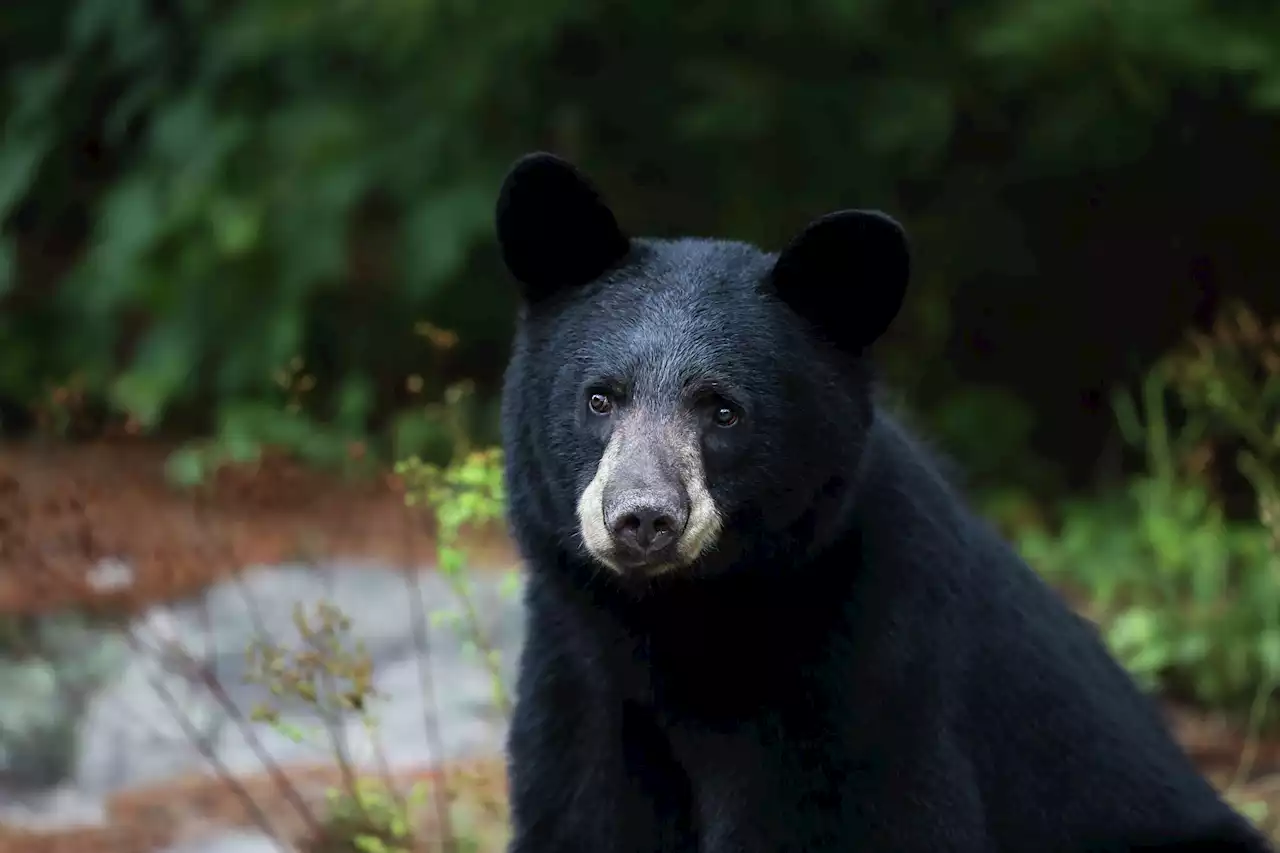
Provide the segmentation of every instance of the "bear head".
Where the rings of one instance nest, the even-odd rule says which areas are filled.
[[[516,339],[504,386],[503,424],[513,528],[524,549],[554,539],[561,552],[639,586],[812,557],[839,535],[849,516],[857,473],[873,415],[871,375],[865,352],[886,330],[901,308],[909,276],[909,250],[904,230],[891,217],[875,211],[843,210],[815,219],[776,254],[740,242],[700,239],[648,239],[628,236],[591,182],[570,163],[541,152],[518,159],[502,184],[495,214],[500,254],[522,292]]]

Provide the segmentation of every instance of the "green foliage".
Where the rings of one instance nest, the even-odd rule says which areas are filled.
[[[1234,437],[1241,446],[1237,452],[1236,464],[1257,495],[1261,520],[1273,530],[1280,529],[1280,320],[1265,325],[1244,306],[1234,305],[1218,320],[1210,334],[1191,335],[1188,348],[1172,360],[1171,369],[1184,403],[1207,420],[1206,427],[1214,437]]]
[[[260,637],[246,650],[247,682],[266,686],[276,698],[299,698],[317,711],[325,725],[346,784],[327,793],[327,809],[315,827],[307,849],[313,853],[410,853],[416,818],[426,791],[417,792],[411,800],[391,793],[385,785],[357,775],[340,734],[341,716],[350,713],[357,714],[372,736],[376,728],[371,705],[377,695],[372,684],[372,660],[359,639],[348,648],[351,622],[333,603],[321,602],[310,615],[300,606],[295,607],[294,624],[301,640],[298,648],[290,648]],[[264,702],[253,709],[250,719],[271,724],[277,731],[296,742],[315,739],[318,735],[285,720],[274,706]]]
[[[451,414],[441,418],[452,426],[453,446],[446,466],[429,463],[414,455],[398,462],[395,469],[405,485],[405,505],[422,510],[435,526],[437,556],[436,568],[447,581],[457,600],[457,608],[432,611],[429,616],[433,623],[451,625],[461,634],[465,652],[479,657],[489,674],[494,706],[508,718],[511,712],[511,700],[502,670],[502,660],[479,616],[465,541],[467,536],[489,531],[505,518],[506,502],[502,451],[496,448],[472,449],[469,430],[458,416],[474,390],[468,382],[449,387],[442,405]],[[505,812],[499,819],[458,806],[451,814],[461,845],[458,850],[502,849],[506,842]],[[512,596],[518,588],[518,576],[514,570],[506,573],[502,593]]]
[[[364,716],[368,714],[368,701],[376,697],[372,684],[372,662],[361,640],[356,640],[353,649],[347,650],[345,643],[351,626],[348,618],[333,604],[322,601],[310,617],[300,605],[295,606],[293,622],[301,638],[301,648],[290,650],[259,637],[246,651],[247,681],[265,686],[277,697],[292,696],[303,699],[327,717],[353,711]],[[256,718],[274,723],[279,720],[278,714],[265,705],[254,710]]]
[[[1022,488],[1038,487],[1040,493],[1049,493],[1053,474],[1049,467],[1030,453],[1030,442],[1035,417],[1029,406],[1008,390],[972,383],[958,388],[927,411],[928,433],[939,436],[949,454],[964,461],[966,480],[975,490],[991,493],[1008,486],[1008,473],[1014,466],[1020,470]]]
[[[1280,533],[1275,498],[1280,480],[1280,434],[1275,433],[1280,406],[1280,322],[1268,329],[1240,308],[1219,321],[1213,336],[1197,336],[1150,372],[1139,401],[1118,393],[1115,404],[1118,422],[1128,442],[1146,454],[1146,473],[1108,499],[1067,505],[1059,533],[1030,529],[1021,538],[1022,551],[1049,579],[1081,594],[1102,625],[1113,651],[1140,680],[1214,707],[1250,712],[1256,722],[1277,722],[1267,704],[1280,682]],[[1216,448],[1241,445],[1235,468],[1254,490],[1257,517],[1241,521],[1228,517],[1214,483]],[[1175,418],[1168,408],[1171,395],[1181,405],[1181,417]]]
[[[421,506],[431,510],[437,537],[437,567],[459,600],[459,610],[442,610],[430,614],[436,624],[449,623],[463,631],[466,650],[481,657],[490,674],[495,706],[505,713],[510,713],[510,699],[502,676],[500,655],[488,640],[475,606],[474,590],[470,582],[463,537],[464,533],[482,530],[505,517],[505,495],[501,450],[491,448],[462,455],[447,466],[431,465],[414,456],[397,464],[396,473],[403,478],[406,488],[405,501],[408,506]],[[517,576],[511,572],[506,578],[512,583],[505,590],[512,593]]]
[[[210,438],[189,440],[166,460],[166,477],[172,484],[188,488],[202,485],[223,466],[259,462],[267,450],[281,451],[306,463],[355,475],[372,473],[382,461],[376,451],[406,456],[418,450],[431,459],[448,460],[467,452],[473,437],[486,437],[484,422],[494,414],[476,401],[475,384],[467,379],[446,386],[439,400],[408,407],[398,414],[387,429],[369,436],[360,417],[367,395],[361,385],[350,383],[340,396],[338,416],[322,423],[305,415],[307,398],[319,389],[315,377],[296,356],[286,369],[277,371],[275,399],[271,402],[226,404],[222,409],[216,433]],[[417,323],[414,328],[439,353],[456,345],[457,335],[428,323]],[[421,396],[425,383],[421,375],[413,374],[404,382],[411,396]],[[70,417],[51,407],[47,419],[58,425],[66,422]],[[369,452],[371,442],[381,445]]]
[[[387,791],[385,785],[369,779],[358,779],[354,794],[335,788],[326,793],[327,807],[321,837],[308,844],[306,853],[410,853],[413,836],[409,815],[423,808],[427,802],[428,792],[426,783],[415,784],[403,802]]]
[[[319,712],[324,731],[309,731],[285,719],[273,705],[265,702],[252,710],[251,720],[266,722],[289,739],[315,741],[328,735],[346,784],[329,792],[326,810],[312,830],[306,849],[310,853],[407,853],[418,848],[427,788],[416,785],[407,798],[400,795],[385,781],[360,776],[346,753],[339,722],[342,715],[357,714],[375,744],[382,767],[388,766],[377,741],[372,661],[362,642],[350,637],[351,622],[335,605],[323,601],[310,613],[296,606],[293,621],[301,642],[297,648],[289,648],[260,637],[246,651],[247,681],[267,686],[273,696],[300,699]],[[495,704],[504,714],[511,711],[498,653],[489,641],[475,604],[464,538],[504,518],[505,503],[501,452],[495,449],[471,450],[467,404],[475,389],[465,381],[451,386],[427,412],[451,439],[448,465],[434,465],[414,456],[396,466],[406,486],[405,504],[429,509],[436,528],[438,568],[458,597],[460,609],[429,614],[433,620],[453,622],[463,634],[467,649],[480,655],[491,676]],[[505,818],[442,790],[436,792],[449,823],[439,829],[452,832],[451,848],[461,852],[502,849]]]
[[[311,827],[304,849],[309,853],[410,853],[418,848],[430,793],[425,782],[414,785],[406,796],[391,785],[387,762],[378,739],[373,704],[379,697],[373,686],[373,663],[361,640],[350,638],[351,621],[335,605],[321,601],[310,614],[302,606],[295,607],[294,624],[301,640],[296,649],[261,638],[245,650],[248,669],[245,681],[266,686],[275,697],[299,699],[311,706],[322,719],[323,731],[309,731],[283,718],[274,704],[263,703],[252,709],[251,720],[267,723],[290,740],[322,743],[326,733],[345,784],[326,793],[326,808],[318,818],[309,815]],[[382,779],[362,775],[348,754],[341,726],[342,715],[355,714],[368,732],[384,774]],[[473,838],[454,841],[459,850],[478,850]],[[445,811],[455,807],[443,790],[435,794],[446,799]]]
[[[0,155],[0,395],[32,404],[79,376],[89,405],[148,428],[167,425],[217,432],[274,397],[274,372],[297,356],[314,367],[321,392],[306,399],[298,418],[337,425],[334,438],[298,437],[322,459],[403,407],[396,385],[402,365],[439,360],[405,318],[430,315],[462,331],[465,353],[492,386],[513,307],[491,246],[490,204],[502,170],[520,150],[550,146],[578,159],[612,191],[638,229],[728,234],[773,244],[813,213],[844,202],[885,206],[908,215],[927,258],[912,321],[922,337],[947,334],[931,317],[972,276],[1018,262],[1027,218],[1004,201],[1012,185],[1135,159],[1161,133],[1172,103],[1188,92],[1240,92],[1247,111],[1280,108],[1280,12],[1260,4],[983,0],[944,8],[917,0],[809,0],[803,3],[605,4],[472,4],[182,0],[157,6],[136,0],[62,0],[0,11],[5,126]],[[427,394],[448,381],[433,375]]]
[[[163,16],[132,0],[51,6],[65,34],[55,58],[12,71],[13,99],[20,109],[0,155],[0,217],[32,193],[39,195],[61,162],[45,160],[60,135],[84,134],[86,120],[115,163],[110,178],[93,199],[96,226],[80,261],[43,306],[80,340],[68,339],[66,359],[41,358],[48,368],[25,382],[59,380],[56,366],[92,365],[92,392],[145,427],[157,425],[171,407],[198,401],[201,394],[234,401],[269,394],[273,371],[301,351],[332,364],[329,387],[348,392],[392,353],[408,362],[416,353],[411,324],[396,324],[465,264],[470,247],[488,228],[487,174],[459,161],[467,141],[442,132],[451,115],[452,87],[425,86],[430,69],[421,65],[432,38],[411,21],[434,17],[430,6],[414,2],[376,15],[340,2],[290,9],[288,4],[186,2]],[[102,85],[122,90],[104,107],[91,79],[73,70],[88,62]],[[347,328],[350,342],[318,339],[334,325]],[[362,75],[332,75],[332,65],[358,63]],[[395,223],[381,222],[378,206],[395,207]],[[122,341],[121,330],[131,324],[138,333]],[[394,282],[378,266],[396,266]],[[16,389],[30,400],[35,388]]]

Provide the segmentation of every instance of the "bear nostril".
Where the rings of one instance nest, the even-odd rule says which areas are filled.
[[[677,522],[671,514],[662,510],[653,508],[640,508],[627,513],[620,517],[614,528],[614,535],[619,542],[629,548],[646,554],[668,546],[677,537]]]

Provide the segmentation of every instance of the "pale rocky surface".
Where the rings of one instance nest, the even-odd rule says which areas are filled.
[[[458,627],[441,618],[427,619],[427,655],[422,654],[414,635],[423,611],[415,611],[411,591],[420,594],[426,613],[458,612],[457,600],[443,578],[433,573],[414,573],[411,585],[400,568],[348,563],[320,566],[287,565],[255,568],[189,602],[156,609],[137,620],[128,630],[76,627],[63,629],[60,672],[76,661],[95,666],[99,683],[79,676],[79,696],[61,689],[48,661],[29,661],[0,672],[0,725],[32,734],[4,739],[12,748],[0,751],[0,822],[52,828],[101,822],[106,796],[196,773],[212,773],[212,766],[190,736],[195,731],[224,767],[237,774],[255,775],[263,771],[258,749],[281,765],[315,765],[331,759],[333,747],[314,711],[301,703],[276,701],[286,722],[317,733],[322,743],[297,743],[263,723],[239,723],[200,680],[200,672],[211,673],[239,715],[247,719],[254,705],[269,696],[264,688],[245,683],[246,649],[262,629],[276,643],[295,648],[294,607],[300,604],[309,615],[321,599],[336,604],[351,620],[350,636],[362,640],[374,663],[374,685],[384,698],[373,705],[391,768],[427,768],[443,761],[497,755],[505,735],[504,717],[494,705],[492,679]],[[472,575],[473,600],[484,630],[501,657],[506,683],[510,684],[524,624],[513,574],[495,570]],[[238,832],[193,846],[175,848],[169,853],[251,853],[277,849],[271,838]],[[345,747],[358,763],[373,762],[370,739],[358,719],[343,723]],[[425,697],[422,680],[425,662],[434,690],[434,715]],[[427,720],[434,719],[442,751],[433,750]],[[190,659],[168,652],[182,648]]]
[[[262,833],[242,831],[234,831],[201,841],[183,843],[166,848],[162,853],[293,853],[292,849],[283,846],[271,837]]]

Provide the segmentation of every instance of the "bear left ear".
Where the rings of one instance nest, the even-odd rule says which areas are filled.
[[[810,223],[779,255],[770,277],[777,295],[831,343],[845,351],[860,352],[873,343],[889,328],[902,306],[909,278],[910,254],[905,231],[899,223],[885,213],[866,210],[845,210],[826,215]]]
[[[600,276],[628,253],[631,242],[619,227],[614,215],[590,181],[568,162],[547,152],[525,155],[513,164],[500,189],[496,207],[496,232],[505,266],[522,285],[525,300],[536,303],[559,290],[582,286]]]

